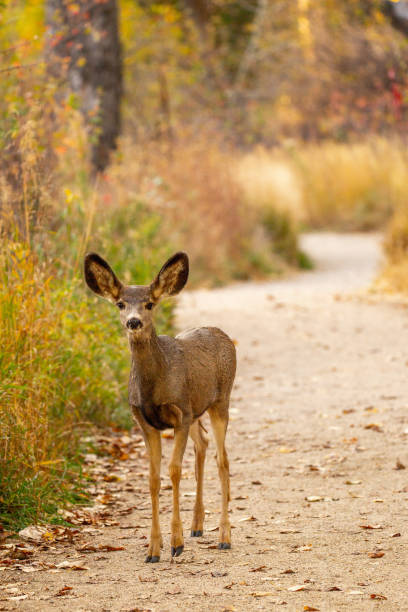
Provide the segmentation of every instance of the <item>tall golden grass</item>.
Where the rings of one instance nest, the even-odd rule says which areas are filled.
[[[340,231],[381,229],[394,212],[405,204],[408,175],[408,153],[404,141],[377,137],[361,142],[348,144],[331,142],[308,145],[288,143],[283,147],[271,150],[260,149],[238,159],[238,176],[249,200],[255,205],[277,207],[286,210],[306,227],[335,229]]]
[[[288,212],[281,207],[275,210],[278,216],[275,226],[271,219],[266,224],[264,211],[253,205],[237,175],[236,153],[214,135],[204,132],[193,136],[186,134],[164,148],[156,143],[147,144],[142,149],[129,142],[123,142],[120,161],[112,166],[109,175],[109,184],[105,186],[108,196],[115,205],[123,209],[135,198],[145,202],[152,214],[159,215],[162,221],[161,233],[163,240],[188,253],[191,261],[191,284],[215,285],[232,280],[259,277],[272,273],[280,273],[288,263],[296,265],[297,239],[297,225]],[[286,249],[283,240],[277,240],[276,224],[281,234],[290,235],[291,249]]]

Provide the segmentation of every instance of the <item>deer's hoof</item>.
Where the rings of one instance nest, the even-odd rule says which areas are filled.
[[[159,562],[160,558],[159,556],[152,556],[148,555],[145,560],[145,563],[155,563]]]
[[[192,530],[191,533],[191,537],[201,537],[203,535],[203,531],[201,530]]]
[[[176,556],[180,556],[184,549],[184,547],[182,544],[181,546],[173,547],[172,545],[171,550],[171,555],[172,557]]]
[[[231,543],[226,542],[222,542],[218,544],[218,548],[222,550],[232,549],[231,548]]]

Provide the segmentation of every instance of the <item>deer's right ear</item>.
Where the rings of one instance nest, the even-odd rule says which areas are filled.
[[[113,302],[117,301],[119,297],[122,285],[106,261],[96,253],[90,253],[85,256],[84,265],[84,273],[86,282],[90,289],[99,295]]]

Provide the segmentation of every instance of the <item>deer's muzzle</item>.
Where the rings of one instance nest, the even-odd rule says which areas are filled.
[[[141,320],[137,318],[133,317],[132,317],[126,322],[126,326],[128,329],[135,330],[141,328],[142,326],[143,325]]]

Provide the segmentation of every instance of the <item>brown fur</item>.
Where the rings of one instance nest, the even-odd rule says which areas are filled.
[[[92,290],[122,307],[120,311],[121,320],[128,333],[132,360],[129,384],[129,401],[133,414],[143,433],[150,458],[150,488],[152,500],[152,530],[147,562],[159,561],[161,537],[159,522],[159,501],[161,448],[160,429],[174,428],[174,448],[169,470],[173,486],[172,555],[180,555],[183,549],[184,542],[179,511],[179,486],[182,460],[189,433],[195,443],[197,494],[192,526],[192,536],[202,535],[204,513],[202,490],[205,455],[208,442],[198,419],[205,411],[209,413],[217,447],[217,456],[222,492],[222,509],[220,527],[220,548],[230,548],[230,527],[228,515],[229,487],[229,470],[225,439],[228,422],[229,399],[236,370],[236,357],[234,345],[228,336],[218,328],[204,327],[183,332],[174,338],[167,336],[156,336],[151,311],[145,305],[155,303],[162,297],[176,294],[184,287],[188,277],[188,257],[183,253],[176,253],[164,265],[150,286],[123,286],[100,255],[90,254],[85,257],[85,279]],[[136,319],[138,323],[137,329],[128,329],[129,322]]]

